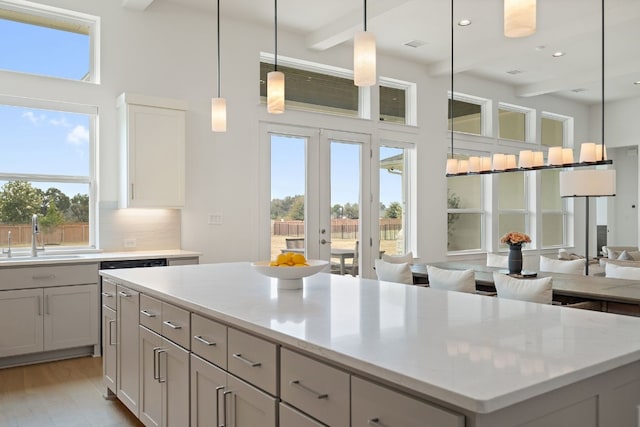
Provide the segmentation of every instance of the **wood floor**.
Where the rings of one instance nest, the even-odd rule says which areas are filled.
[[[84,357],[74,359],[13,368],[0,369],[0,427],[117,427],[138,427],[143,425],[116,399],[105,399],[103,395],[105,388],[102,382],[102,358]]]

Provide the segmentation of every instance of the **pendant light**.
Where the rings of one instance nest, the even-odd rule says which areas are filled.
[[[512,38],[526,37],[535,33],[536,29],[536,0],[504,0],[504,33],[505,37]]]
[[[217,97],[211,99],[211,124],[213,132],[227,132],[226,107],[226,100],[220,96],[220,80],[221,82],[220,72],[221,68],[220,63],[220,0],[217,0]]]
[[[367,31],[367,0],[364,0],[364,31],[356,33],[354,37],[354,85],[361,87],[372,86],[376,84],[376,46],[375,35]]]
[[[278,41],[277,32],[277,0],[274,0],[275,7],[274,20],[275,35],[274,64],[274,71],[267,73],[267,112],[273,114],[280,114],[284,112],[285,108],[285,78],[284,73],[278,71],[277,58]]]
[[[450,84],[451,86],[451,97],[449,106],[450,128],[451,158],[447,159],[446,168],[446,175],[455,175],[461,172],[465,173],[469,170],[460,171],[458,161],[454,156],[454,116],[453,112],[454,104],[454,0],[451,0],[451,33],[450,37],[451,43],[451,74],[450,72],[451,80]]]

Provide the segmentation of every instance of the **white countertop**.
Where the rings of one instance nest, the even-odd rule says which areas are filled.
[[[488,413],[640,359],[640,318],[487,297],[322,273],[304,279],[304,290],[278,291],[276,281],[254,271],[248,263],[232,263],[103,271],[103,275],[146,293],[312,353],[348,367],[474,412]]]
[[[172,259],[177,258],[196,257],[202,255],[197,252],[188,251],[177,249],[172,250],[140,251],[104,252],[100,251],[88,252],[78,252],[60,251],[40,252],[37,257],[32,257],[22,253],[15,253],[10,259],[5,255],[0,258],[0,268],[12,266],[27,266],[53,264],[69,264],[86,263],[116,260],[127,260],[148,259],[163,258]]]

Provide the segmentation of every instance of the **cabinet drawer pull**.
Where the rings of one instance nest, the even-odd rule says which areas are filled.
[[[156,314],[150,312],[146,310],[141,310],[140,313],[147,317],[154,318],[152,317],[156,317]]]
[[[111,293],[107,292],[101,292],[101,295],[104,297],[108,298],[112,298],[114,296]]]
[[[381,423],[378,417],[370,419],[367,422],[367,424],[375,427],[386,427],[386,424]]]
[[[225,388],[224,386],[219,386],[215,388],[216,394],[216,422],[215,427],[220,427],[219,418],[219,392]]]
[[[182,326],[178,325],[175,324],[170,321],[164,321],[163,324],[164,324],[171,328],[176,330],[178,329],[182,329]]]
[[[223,394],[223,409],[224,417],[223,416],[224,423],[219,427],[227,427],[227,396],[231,394],[233,392],[231,391],[225,391]],[[235,419],[235,415],[234,413],[234,417]]]
[[[167,359],[167,357],[168,359],[167,350],[162,348],[157,351],[158,361],[158,382],[161,383],[166,383],[167,379],[168,372]],[[160,356],[161,354],[165,354],[165,375],[163,380],[162,375],[162,370],[160,360],[161,362],[161,358]]]
[[[33,275],[32,278],[34,280],[42,280],[53,279],[56,277],[55,274],[50,274],[46,275]]]
[[[194,335],[194,339],[208,346],[214,346],[218,344],[215,342],[210,342],[205,339],[201,336],[200,335],[196,335],[195,337]]]
[[[324,393],[320,393],[302,384],[301,384],[299,380],[292,380],[294,381],[290,381],[290,385],[295,386],[313,395],[318,399],[326,399],[328,398],[328,394]]]
[[[37,297],[38,317],[42,315],[42,304],[41,297],[39,294]]]
[[[243,357],[242,354],[238,353],[234,353],[233,356],[235,358],[252,367],[259,367],[261,366],[261,362],[254,362]]]
[[[118,294],[123,297],[128,298],[132,296],[132,295],[127,293],[123,291],[119,291]]]
[[[108,344],[111,346],[115,345],[118,343],[114,343],[112,339],[113,333],[113,329],[112,327],[116,320],[109,320],[108,325],[109,325],[108,330],[108,337],[109,335]]]

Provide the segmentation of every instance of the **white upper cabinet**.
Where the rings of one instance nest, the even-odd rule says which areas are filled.
[[[124,93],[117,100],[120,142],[120,207],[155,208],[180,208],[184,206],[185,183],[185,161],[186,115],[187,105],[185,101]]]

